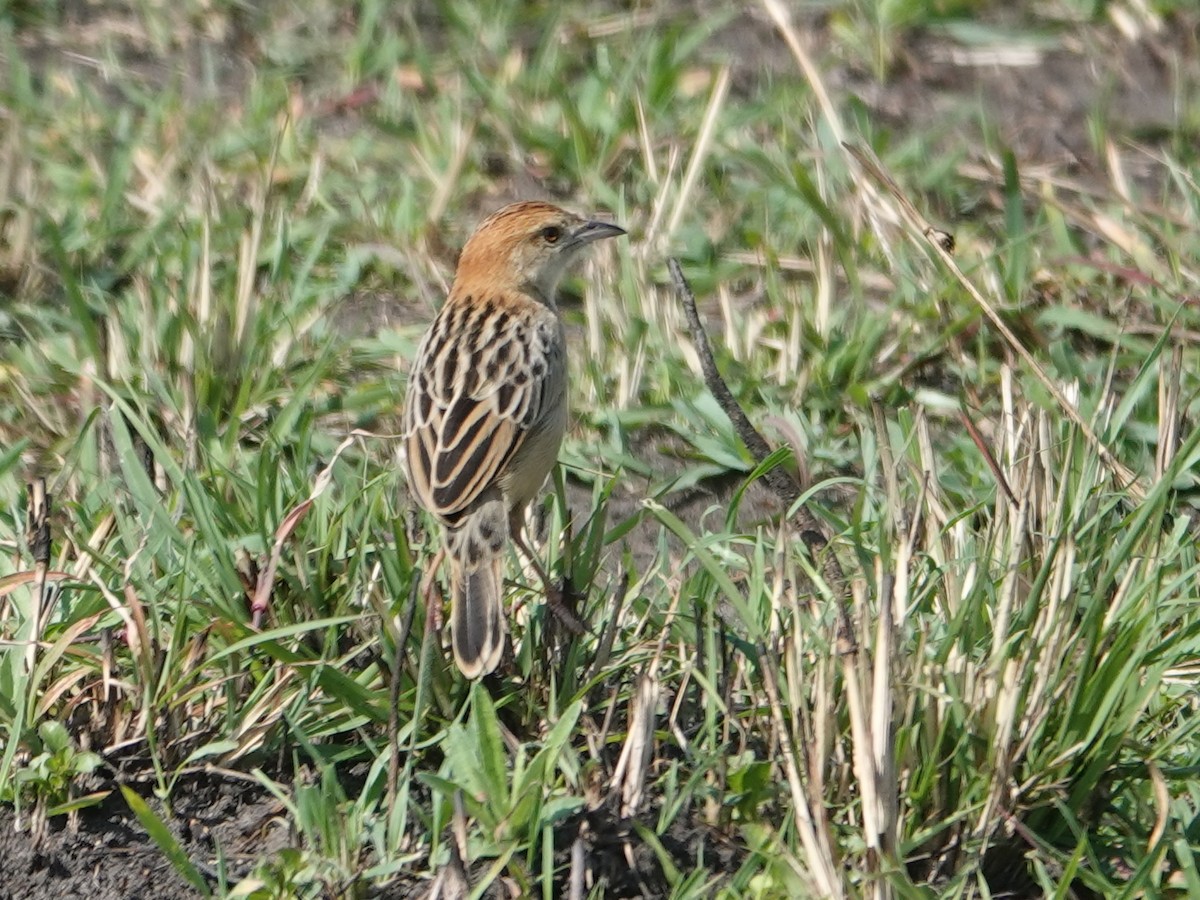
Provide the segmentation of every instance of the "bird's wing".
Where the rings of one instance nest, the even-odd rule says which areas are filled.
[[[479,303],[465,309],[443,308],[421,346],[410,377],[404,427],[410,489],[421,504],[438,517],[452,522],[497,480],[543,412],[552,353],[557,352],[552,323],[492,304]]]

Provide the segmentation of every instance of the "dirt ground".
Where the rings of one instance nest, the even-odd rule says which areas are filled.
[[[27,830],[18,831],[12,809],[0,809],[0,900],[188,900],[202,896],[179,873],[142,828],[118,792],[100,805],[84,812],[75,831],[60,816],[40,840],[32,840]],[[211,777],[198,777],[180,782],[172,796],[171,832],[200,872],[216,890],[218,847],[224,863],[228,887],[251,873],[254,862],[292,845],[280,802],[252,783]],[[569,870],[571,844],[582,835],[592,872],[608,882],[607,897],[628,898],[665,895],[670,890],[653,851],[632,835],[631,822],[621,821],[614,809],[606,806],[569,818],[555,830],[556,860],[559,871]],[[681,862],[702,857],[717,867],[737,867],[739,852],[706,827],[696,828],[679,816],[662,841],[664,848]],[[378,900],[414,900],[428,896],[431,885],[426,879],[400,876],[387,886],[365,895]],[[498,884],[484,896],[507,900],[508,895]],[[145,797],[162,817],[164,811],[152,798]],[[644,823],[653,828],[653,815],[646,815]],[[626,854],[627,844],[631,848],[633,866]],[[342,897],[335,889],[323,896]],[[363,896],[361,889],[343,896]],[[464,874],[473,884],[476,872]]]
[[[201,896],[180,877],[168,859],[150,839],[117,792],[102,805],[84,812],[77,832],[68,828],[63,817],[55,819],[43,839],[36,843],[26,831],[16,832],[13,810],[0,808],[0,899],[9,900],[39,900],[44,897],[65,900],[113,900],[117,898],[189,898]],[[221,784],[211,783],[186,787],[175,798],[175,833],[196,862],[212,858],[212,841],[204,842],[199,836],[218,833],[232,870],[239,873],[238,846],[270,827],[269,818],[277,812],[277,802],[255,789],[231,795]]]
[[[1075,36],[1044,49],[1000,58],[932,34],[918,34],[904,44],[892,78],[885,84],[827,59],[826,78],[837,96],[857,95],[880,125],[899,133],[928,128],[942,146],[982,146],[981,116],[1026,164],[1050,164],[1081,178],[1104,180],[1104,164],[1090,152],[1089,118],[1100,103],[1108,110],[1108,126],[1113,136],[1131,135],[1150,145],[1173,124],[1171,104],[1180,83],[1197,85],[1197,29],[1184,26],[1130,40],[1112,26],[1080,28]],[[199,895],[182,880],[115,791],[105,804],[83,812],[75,832],[58,819],[40,843],[16,828],[12,809],[0,809],[0,900],[133,900],[137,898],[187,898]],[[219,846],[232,882],[247,874],[252,860],[291,844],[278,801],[252,783],[212,778],[183,780],[173,794],[173,831],[199,870],[212,876]],[[741,14],[712,39],[712,54],[735,54],[735,90],[747,90],[756,78],[795,71],[794,60],[758,7]],[[666,887],[656,860],[645,846],[635,852],[636,870],[630,871],[624,856],[626,825],[602,810],[591,814],[589,846],[599,869],[611,868],[612,896],[654,896]],[[26,43],[32,58],[47,69],[68,66],[72,19],[67,15],[60,33],[43,41],[32,35]],[[234,35],[224,50],[230,91],[253,69],[257,51],[251,38]],[[727,851],[702,829],[665,844],[683,865],[695,858],[698,841],[709,841],[704,858],[715,862]],[[713,484],[681,500],[679,512],[697,515],[727,495],[733,484]],[[401,881],[375,897],[421,896],[429,884]],[[614,499],[613,516],[629,515],[641,501],[631,488]],[[804,30],[820,56],[825,24],[816,18]],[[166,61],[139,58],[136,68],[151,77]],[[770,497],[759,497],[750,514],[769,514],[774,508]],[[584,503],[591,493],[581,489],[577,502]]]

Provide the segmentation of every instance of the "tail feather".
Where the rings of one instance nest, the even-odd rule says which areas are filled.
[[[495,556],[468,570],[453,559],[451,567],[452,593],[452,645],[456,664],[467,678],[475,679],[491,673],[498,666],[503,652],[506,628],[502,602],[502,557]]]
[[[452,643],[456,663],[465,676],[472,679],[491,673],[499,664],[504,648],[506,623],[502,599],[503,595],[502,566],[508,539],[508,526],[506,506],[498,488],[486,493],[458,525],[447,532],[446,550],[451,563]]]

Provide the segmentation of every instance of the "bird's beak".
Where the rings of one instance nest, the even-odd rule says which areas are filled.
[[[573,231],[571,235],[571,244],[578,246],[586,245],[599,240],[621,236],[626,234],[625,229],[611,223],[592,220],[585,222]]]

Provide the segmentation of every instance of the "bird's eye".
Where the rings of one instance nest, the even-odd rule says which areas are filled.
[[[563,231],[561,227],[555,225],[551,225],[542,229],[540,233],[543,240],[549,244],[554,244],[558,242],[562,236]]]

